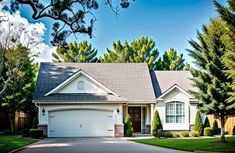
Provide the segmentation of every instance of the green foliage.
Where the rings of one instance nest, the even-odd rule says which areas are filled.
[[[215,135],[220,134],[220,130],[221,131],[219,127],[218,126],[217,120],[214,120],[213,125],[212,129],[213,127],[213,131]]]
[[[204,136],[213,136],[214,134],[213,128],[207,127],[205,128],[204,129]]]
[[[229,29],[229,33],[228,34],[231,38],[231,42],[229,45],[229,47],[226,52],[224,57],[224,61],[226,65],[228,68],[227,72],[230,78],[232,78],[233,82],[230,86],[232,89],[233,90],[227,93],[230,95],[227,99],[228,102],[234,104],[230,107],[235,107],[235,51],[234,53],[235,47],[235,12],[234,14],[235,9],[235,5],[234,0],[227,0],[228,5],[225,7],[220,4],[216,1],[214,0],[214,3],[216,7],[217,11],[222,19],[222,20],[226,22],[226,28]]]
[[[86,41],[83,41],[78,44],[76,42],[72,43],[69,43],[68,47],[58,47],[56,51],[57,54],[53,53],[54,60],[52,61],[57,62],[67,62],[84,63],[89,63],[96,62],[97,60],[97,53],[98,51],[94,48],[93,48],[91,44]]]
[[[172,136],[175,138],[180,137],[180,134],[177,132],[172,132]]]
[[[163,136],[166,138],[170,138],[173,137],[173,136],[172,132],[168,131],[169,132],[163,132]]]
[[[204,124],[204,128],[209,127],[210,127],[210,123],[208,117],[206,117],[205,120]]]
[[[162,126],[159,114],[157,110],[155,110],[154,113],[152,124],[152,132],[153,136],[157,137],[158,135],[158,130],[162,130]]]
[[[194,131],[198,131],[199,135],[202,135],[203,133],[202,134],[203,130],[203,126],[200,113],[199,110],[196,115],[194,127]]]
[[[189,137],[189,132],[187,131],[183,131],[182,133],[181,131],[181,136],[185,137]]]
[[[211,20],[210,25],[206,26],[204,25],[201,32],[197,32],[198,42],[192,40],[189,42],[193,49],[191,51],[189,48],[189,55],[194,59],[194,63],[198,69],[191,68],[191,72],[193,76],[192,80],[194,85],[200,90],[197,92],[192,92],[196,98],[203,102],[198,105],[199,109],[202,113],[208,114],[212,114],[221,121],[221,129],[223,132],[221,132],[221,141],[225,142],[224,132],[224,128],[225,124],[227,118],[235,114],[235,101],[228,102],[229,94],[232,90],[231,86],[233,81],[229,76],[227,72],[228,68],[224,61],[225,53],[231,49],[232,40],[229,34],[230,32],[225,23],[219,19]]]
[[[198,131],[191,131],[191,133],[190,133],[192,137],[199,137],[200,135]]]
[[[30,129],[30,136],[33,138],[42,138],[43,136],[43,130],[41,129]]]
[[[133,134],[133,128],[130,116],[131,115],[127,114],[125,119],[124,126],[124,135],[128,137],[132,136]]]
[[[157,61],[156,68],[154,69],[159,70],[183,70],[185,66],[185,58],[184,60],[183,55],[182,53],[178,55],[177,54],[176,50],[175,50],[172,48],[170,48],[169,51],[165,51],[165,52],[162,57],[163,58],[161,58]],[[187,68],[189,68],[189,65],[187,65]]]
[[[140,39],[134,40],[130,43],[126,42],[122,44],[120,41],[114,42],[113,43],[113,50],[107,49],[107,53],[105,53],[103,57],[100,58],[100,61],[104,63],[147,63],[150,69],[152,69],[154,68],[156,64],[156,60],[159,54],[158,50],[155,47],[155,43],[153,39],[149,39],[148,37],[141,37]]]

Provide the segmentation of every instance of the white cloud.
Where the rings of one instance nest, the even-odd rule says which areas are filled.
[[[52,53],[55,52],[56,47],[51,47],[46,44],[43,42],[45,34],[45,29],[46,31],[45,25],[42,23],[29,23],[27,19],[21,16],[19,12],[13,13],[15,14],[9,14],[11,13],[5,11],[0,8],[0,15],[1,19],[4,19],[5,21],[0,23],[0,43],[7,47],[13,47],[18,44],[22,44],[27,47],[30,48],[30,52],[39,56],[35,58],[36,63],[37,62],[51,62],[52,60]],[[13,43],[11,40],[14,39],[16,42]]]

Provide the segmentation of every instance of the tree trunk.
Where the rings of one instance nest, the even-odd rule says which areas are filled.
[[[225,121],[226,123],[225,117],[221,117],[221,142],[225,143]]]
[[[8,116],[10,123],[11,131],[13,135],[15,131],[14,121],[15,117],[15,111],[9,110],[8,112]]]

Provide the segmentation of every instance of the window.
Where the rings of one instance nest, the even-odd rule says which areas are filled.
[[[83,81],[79,81],[77,84],[77,90],[84,90],[84,82]]]
[[[183,102],[173,101],[174,102],[170,102],[166,103],[166,123],[184,123],[185,121],[185,111],[184,104]]]

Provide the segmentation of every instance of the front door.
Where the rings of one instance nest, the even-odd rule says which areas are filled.
[[[141,132],[141,107],[128,107],[128,112],[130,116],[132,123],[133,127],[133,131],[136,132]]]

